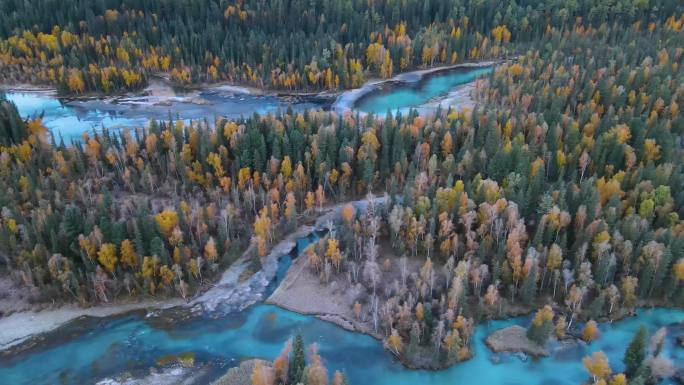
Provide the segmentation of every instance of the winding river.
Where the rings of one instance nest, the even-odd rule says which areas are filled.
[[[407,113],[413,107],[421,112],[432,110],[439,106],[445,109],[449,107],[464,108],[462,107],[472,108],[472,102],[467,94],[472,88],[472,82],[479,77],[484,76],[492,71],[492,66],[466,66],[410,76],[403,74],[392,80],[380,83],[371,91],[362,95],[355,101],[354,108],[360,111],[383,116],[387,111]]]
[[[667,355],[680,367],[684,361],[684,349],[676,346],[675,336],[682,331],[679,323],[684,322],[684,311],[667,309],[640,309],[635,317],[610,324],[599,325],[603,336],[592,344],[555,345],[550,358],[534,359],[508,354],[493,354],[485,347],[484,340],[492,331],[515,324],[527,325],[530,317],[521,317],[478,325],[474,338],[474,359],[441,371],[407,370],[383,349],[381,343],[366,335],[350,332],[314,317],[297,314],[271,305],[259,303],[237,313],[210,312],[196,315],[184,307],[150,313],[142,311],[104,318],[82,318],[44,335],[35,344],[20,346],[0,354],[0,384],[78,384],[89,383],[127,371],[142,376],[160,357],[187,352],[195,353],[196,361],[208,371],[207,380],[215,378],[244,359],[254,357],[273,359],[290,336],[300,332],[308,343],[318,343],[329,370],[344,370],[353,385],[485,384],[490,385],[577,385],[589,378],[581,363],[581,358],[597,350],[605,351],[615,372],[623,369],[622,360],[626,346],[640,325],[645,324],[651,333],[663,326],[670,329],[664,348]],[[80,138],[81,133],[105,126],[112,129],[143,126],[151,119],[205,119],[212,121],[215,116],[237,117],[281,111],[331,107],[336,110],[357,110],[363,113],[384,114],[387,110],[424,109],[458,103],[465,87],[476,78],[490,72],[492,67],[483,66],[435,72],[426,77],[424,73],[405,74],[386,82],[372,83],[360,89],[342,94],[335,103],[286,99],[273,96],[253,95],[231,87],[215,87],[180,97],[141,96],[103,100],[63,101],[48,93],[10,92],[6,96],[15,103],[23,117],[43,115],[46,127],[66,141]],[[315,235],[299,239],[291,255],[280,258],[278,273],[269,290],[273,289],[286,272],[291,260],[302,252]]]
[[[301,315],[268,304],[257,304],[241,312],[226,314],[205,314],[195,318],[184,308],[153,313],[137,312],[102,319],[86,318],[72,322],[47,335],[41,343],[24,351],[3,357],[0,363],[0,378],[7,384],[33,384],[56,383],[75,384],[92,383],[101,378],[113,376],[124,371],[141,375],[161,357],[188,352],[194,353],[196,360],[208,370],[208,380],[219,376],[242,359],[256,357],[274,359],[285,341],[294,333],[301,333],[308,343],[317,342],[329,370],[344,370],[353,385],[485,384],[490,385],[578,385],[588,378],[580,359],[599,349],[607,354],[614,370],[623,370],[622,359],[626,346],[640,325],[645,324],[651,333],[662,327],[670,328],[663,352],[681,365],[684,360],[684,349],[676,346],[675,335],[682,331],[677,324],[684,321],[684,311],[663,309],[639,310],[637,316],[618,322],[600,325],[602,337],[589,346],[582,343],[567,346],[557,345],[552,347],[552,357],[535,360],[508,354],[493,354],[485,347],[484,340],[492,331],[515,324],[528,325],[529,316],[490,322],[477,326],[474,338],[474,358],[443,371],[407,370],[384,350],[378,341],[366,335],[350,332],[314,317]],[[283,277],[291,257],[282,257],[276,282]],[[302,252],[312,238],[308,237],[299,240],[293,257]]]
[[[311,96],[281,96],[253,93],[244,88],[227,86],[213,86],[193,91],[175,90],[158,80],[141,94],[103,98],[66,99],[57,97],[53,91],[10,89],[5,92],[6,98],[15,103],[23,118],[42,116],[44,123],[55,136],[57,143],[62,138],[67,145],[73,140],[80,140],[84,132],[91,132],[105,127],[111,130],[126,128],[144,127],[152,120],[180,119],[185,121],[205,119],[210,122],[219,116],[235,119],[252,115],[284,112],[290,109],[296,112],[312,109],[332,109],[339,112],[354,111],[384,115],[388,110],[405,112],[412,108],[424,113],[434,111],[438,106],[460,108],[473,106],[468,94],[475,79],[492,71],[492,64],[486,63],[482,65],[467,65],[443,68],[435,70],[404,73],[386,81],[372,81],[357,89],[344,92],[335,98],[329,95]]]
[[[284,112],[289,108],[295,111],[302,111],[313,108],[320,108],[324,104],[296,99],[285,99],[270,95],[253,95],[242,89],[233,87],[211,87],[201,91],[169,96],[158,96],[148,95],[102,99],[67,100],[56,97],[52,92],[10,91],[6,93],[7,99],[15,103],[22,117],[36,117],[42,114],[44,124],[55,136],[58,142],[60,137],[68,144],[73,140],[79,140],[83,132],[90,132],[104,127],[114,129],[144,127],[152,120],[180,119],[185,121],[205,119],[213,123],[216,116],[223,116],[234,119],[250,116],[254,113],[262,114]]]

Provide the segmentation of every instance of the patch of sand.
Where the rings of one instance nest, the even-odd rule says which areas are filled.
[[[23,311],[14,313],[6,317],[0,318],[0,351],[22,343],[34,335],[51,331],[68,322],[84,316],[97,317],[104,317],[141,309],[162,309],[174,307],[182,304],[185,301],[179,298],[166,300],[146,300],[138,302],[122,303],[107,305],[100,305],[87,308],[81,308],[75,305],[66,305],[58,308],[39,311]]]
[[[285,278],[267,301],[268,302],[298,313],[305,314],[317,315],[326,320],[337,324],[349,330],[366,330],[364,323],[355,321],[353,306],[358,296],[366,290],[357,285],[351,286],[345,281],[341,279],[332,280],[328,285],[321,284],[318,276],[308,266],[307,258],[296,258]]]
[[[362,332],[379,339],[381,335],[374,330],[373,323],[365,314],[358,318],[354,315],[353,306],[359,298],[367,295],[366,290],[359,284],[351,284],[345,274],[332,274],[330,282],[323,284],[317,274],[309,268],[307,259],[303,257],[295,259],[286,276],[266,302],[302,314],[314,315],[321,319],[335,324],[348,330]],[[385,272],[383,279],[394,280],[399,274],[399,266],[393,266],[390,272]],[[340,215],[338,209],[345,205],[338,205],[337,210],[331,210],[324,220],[330,221]],[[389,201],[387,196],[375,199],[375,205],[381,205]],[[364,208],[367,203],[367,200],[354,202],[358,210]]]
[[[247,267],[254,253],[251,247],[229,268],[225,271],[219,281],[211,288],[188,303],[180,298],[157,300],[153,299],[134,302],[120,302],[84,308],[71,304],[41,311],[25,310],[29,308],[34,309],[26,302],[17,302],[17,311],[0,319],[0,351],[19,344],[36,335],[51,331],[66,323],[83,316],[104,317],[142,309],[166,309],[183,305],[192,307],[195,311],[211,311],[219,309],[230,311],[241,309],[263,299],[263,292],[276,273],[278,259],[287,254],[296,246],[297,239],[304,237],[317,229],[327,228],[330,221],[338,215],[345,202],[323,208],[316,220],[314,226],[302,226],[275,245],[262,264],[264,268],[241,283],[240,275]],[[0,281],[0,289],[5,285],[11,288],[11,281]],[[366,200],[351,202],[357,205],[367,205]],[[377,204],[382,204],[386,198],[382,197],[375,199]],[[5,305],[9,308],[10,298]]]
[[[0,276],[0,317],[2,317],[13,313],[22,311],[35,310],[36,306],[31,300],[32,295],[26,288],[21,286],[12,280],[8,274],[3,271]]]
[[[508,327],[498,330],[489,335],[486,340],[487,345],[493,352],[520,352],[537,357],[542,356],[548,356],[549,354],[548,350],[544,347],[527,338],[526,329],[517,325]]]
[[[242,361],[239,366],[229,369],[227,373],[212,383],[212,385],[252,385],[251,374],[252,376],[253,369],[257,362],[261,362],[264,366],[271,366],[271,362],[255,359]]]

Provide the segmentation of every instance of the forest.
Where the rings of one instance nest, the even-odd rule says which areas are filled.
[[[330,232],[304,252],[308,268],[322,286],[362,287],[351,309],[356,323],[381,340],[386,349],[408,367],[438,369],[471,358],[474,327],[483,321],[533,313],[526,337],[542,346],[550,338],[567,339],[574,324],[583,324],[579,337],[589,343],[599,337],[597,322],[616,321],[633,314],[638,307],[684,307],[684,119],[678,103],[684,99],[684,7],[675,0],[541,2],[464,0],[436,1],[367,1],[70,0],[6,1],[0,5],[0,81],[10,83],[52,84],[65,94],[108,93],[142,89],[151,76],[168,76],[178,84],[224,81],[263,88],[306,92],[359,87],[366,79],[390,76],[411,69],[482,60],[497,60],[494,71],[476,83],[473,110],[438,109],[434,114],[388,112],[382,116],[314,110],[205,121],[151,121],[149,127],[132,130],[93,130],[70,144],[50,134],[38,117],[22,120],[13,104],[0,96],[0,258],[9,275],[22,284],[36,302],[57,301],[91,304],[151,296],[189,298],[207,288],[239,255],[252,246],[254,271],[275,243],[332,204],[381,195],[384,202],[363,211],[346,204]],[[663,335],[640,329],[627,350],[624,373],[613,373],[602,351],[584,359],[590,384],[653,384],[672,375],[673,364],[661,355]],[[304,348],[300,337],[288,343],[273,366],[256,364],[253,384],[295,384],[304,378]],[[327,374],[315,347],[310,351],[308,372],[319,370],[320,380],[305,380],[308,385],[327,384]],[[333,375],[333,384],[347,383],[342,373]]]
[[[53,84],[63,94],[116,93],[143,89],[151,75],[169,78],[178,85],[220,81],[293,92],[357,88],[368,78],[387,78],[397,73],[416,68],[514,56],[537,44],[552,26],[566,32],[579,20],[586,29],[607,25],[621,31],[639,22],[645,28],[682,11],[678,0],[560,1],[410,0],[406,1],[320,0],[311,1],[293,0],[197,0],[39,0],[7,0],[0,4],[0,79],[5,83]]]

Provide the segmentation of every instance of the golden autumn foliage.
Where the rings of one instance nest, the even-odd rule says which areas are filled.
[[[594,381],[607,378],[611,373],[612,371],[609,364],[608,359],[604,353],[600,351],[593,352],[591,356],[583,358],[582,363],[586,369],[594,379]]]
[[[552,321],[554,317],[554,313],[552,309],[549,305],[545,305],[544,307],[536,312],[532,322],[533,325],[540,327],[543,323]]]
[[[289,156],[285,156],[282,161],[280,170],[283,175],[285,178],[289,178],[292,174],[292,164]]]
[[[422,303],[418,303],[416,306],[415,311],[415,316],[418,321],[419,321],[423,320],[424,316],[424,309]]]
[[[508,29],[506,25],[502,25],[495,27],[492,31],[492,35],[495,41],[501,43],[501,42],[505,42],[506,43],[510,41],[511,37],[511,33]]]
[[[286,208],[285,209],[284,215],[287,220],[292,221],[290,220],[295,220],[297,215],[296,203],[296,199],[294,193],[290,191],[290,192],[287,193],[285,203]]]
[[[121,263],[131,268],[136,268],[139,262],[139,258],[136,252],[132,241],[126,239],[121,242],[120,249]]]
[[[159,261],[157,257],[153,257],[145,256],[143,260],[142,269],[142,273],[143,277],[147,278],[151,278],[157,275],[159,265]]]
[[[206,244],[204,248],[204,256],[206,260],[210,263],[213,263],[217,261],[218,255],[215,242],[213,237],[210,237]]]
[[[348,226],[351,226],[353,220],[355,215],[355,209],[353,205],[351,204],[346,204],[342,209],[341,214],[344,221]]]
[[[166,265],[162,265],[159,271],[159,273],[162,283],[166,286],[170,286],[175,278],[176,276],[172,269],[171,269]]]
[[[175,210],[164,210],[155,216],[155,220],[158,225],[160,230],[166,237],[170,237],[179,220],[178,215]]]
[[[315,203],[315,197],[313,192],[307,192],[306,195],[305,200],[305,204],[306,210],[310,212],[313,208]]]
[[[85,90],[85,83],[82,76],[81,72],[77,70],[72,70],[69,75],[68,84],[69,90],[75,93],[83,93]]]
[[[680,259],[674,264],[673,269],[674,273],[676,277],[679,281],[684,281],[684,258]]]
[[[98,261],[109,273],[113,273],[115,271],[118,260],[116,253],[116,245],[109,243],[104,243],[100,248],[97,254],[98,256]]]
[[[566,320],[564,316],[561,316],[557,321],[554,327],[554,331],[557,338],[562,339],[566,337],[567,324]]]
[[[585,325],[582,331],[582,339],[588,343],[590,343],[595,340],[599,337],[599,332],[597,323],[593,320],[589,320]]]
[[[611,377],[610,382],[609,380],[608,385],[626,385],[628,384],[627,379],[625,374],[621,373],[620,373]]]
[[[645,157],[647,161],[654,161],[659,159],[661,155],[661,147],[657,143],[655,139],[646,139],[644,142],[644,149]]]
[[[394,328],[390,335],[385,342],[387,347],[391,351],[396,355],[400,355],[403,350],[404,344],[402,338]]]
[[[264,361],[257,360],[253,368],[251,376],[251,385],[273,385],[274,381],[274,376],[273,369],[269,366],[265,365]]]
[[[616,195],[621,198],[624,194],[621,188],[619,180],[615,178],[608,180],[604,178],[599,178],[596,182],[596,186],[599,191],[601,204],[605,204],[612,196]]]
[[[270,238],[271,227],[272,223],[271,219],[268,215],[267,208],[260,209],[259,215],[255,219],[253,227],[255,235],[265,240]]]
[[[292,341],[290,338],[285,344],[283,348],[277,358],[273,362],[274,379],[280,382],[285,384],[288,378],[289,364],[289,355],[292,349]]]

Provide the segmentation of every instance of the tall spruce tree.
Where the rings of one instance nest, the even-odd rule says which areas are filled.
[[[647,332],[646,328],[643,324],[637,332],[630,343],[625,353],[624,359],[624,363],[626,367],[625,373],[629,376],[634,375],[638,371],[646,356]]]
[[[295,338],[292,355],[290,359],[289,374],[289,384],[297,384],[303,382],[304,373],[306,365],[304,346],[303,337],[299,333]]]

